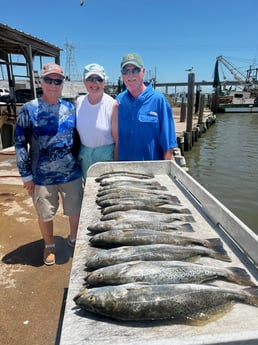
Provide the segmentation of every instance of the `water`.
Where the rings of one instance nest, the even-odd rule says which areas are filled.
[[[185,157],[189,170],[189,174],[194,178],[210,192],[239,218],[258,235],[258,134],[258,114],[238,114],[221,114],[217,115],[216,123],[196,142],[191,151],[185,152]]]

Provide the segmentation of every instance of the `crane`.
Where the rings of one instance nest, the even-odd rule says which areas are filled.
[[[246,75],[242,72],[222,55],[221,55],[217,57],[216,60],[224,65],[231,73],[234,77],[236,81],[239,81],[239,84],[244,85],[245,88],[250,89],[248,88],[253,87],[257,86],[257,78],[254,78],[252,73],[252,69],[251,65],[249,70],[248,70]],[[256,74],[257,76],[257,71]]]
[[[246,76],[240,71],[230,62],[223,56],[221,55],[217,57],[216,60],[220,62],[229,70],[236,80],[240,82],[241,84],[246,82]]]

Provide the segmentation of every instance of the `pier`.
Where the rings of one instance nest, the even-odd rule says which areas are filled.
[[[55,218],[55,238],[58,261],[53,267],[46,267],[42,260],[42,252],[43,244],[38,227],[36,214],[30,197],[24,188],[16,166],[14,146],[0,150],[0,199],[1,227],[5,230],[0,233],[1,245],[0,251],[1,259],[0,271],[5,292],[0,299],[2,307],[2,331],[0,337],[0,343],[17,344],[26,344],[30,343],[45,344],[59,344],[61,330],[72,262],[73,252],[66,244],[66,238],[69,232],[68,219],[62,216],[60,207]],[[189,103],[183,103],[173,106],[173,113],[180,154],[175,155],[176,162],[183,168],[182,159],[185,150],[190,150],[194,144],[207,130],[215,121],[216,117],[212,113],[205,105],[204,97],[200,97],[200,106],[195,114],[194,107],[194,96]],[[12,134],[14,126],[13,124],[8,127]]]
[[[11,117],[8,118],[9,112],[5,113],[4,104],[0,107],[1,131],[7,127],[7,134],[5,138],[4,149],[0,151],[0,207],[1,219],[0,246],[1,262],[0,268],[2,292],[0,299],[2,308],[0,313],[2,322],[0,336],[0,343],[12,345],[17,344],[59,344],[61,327],[68,287],[73,254],[72,250],[66,245],[66,238],[68,234],[68,222],[59,209],[55,221],[55,238],[58,261],[53,267],[46,267],[42,261],[42,252],[43,244],[38,227],[36,214],[30,197],[24,188],[16,167],[15,154],[13,143],[13,134],[18,108],[12,109]],[[5,43],[5,49],[9,55],[16,52],[22,55],[26,51],[26,66],[29,66],[29,84],[19,87],[32,89],[35,97],[35,79],[32,56],[37,58],[47,56],[52,57],[58,64],[60,48],[7,26],[0,24],[0,35]],[[192,101],[189,106],[183,102],[179,107],[173,106],[174,119],[179,146],[183,154],[184,150],[189,150],[195,142],[207,129],[214,120],[212,113],[204,107],[195,114]],[[187,83],[157,83],[155,87],[164,88],[164,93],[168,93],[168,87],[187,86]],[[84,86],[81,81],[73,84],[65,83],[67,87],[65,96],[69,96],[71,85],[76,89],[76,84],[85,92]],[[13,64],[8,59],[5,64],[10,72]],[[12,91],[18,82],[11,78]],[[206,84],[201,81],[201,85],[211,85]]]

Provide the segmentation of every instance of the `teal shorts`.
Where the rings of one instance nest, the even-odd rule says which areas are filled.
[[[114,157],[114,144],[107,145],[101,146],[94,148],[87,147],[81,144],[81,145],[78,157],[78,161],[81,167],[82,172],[83,176],[84,182],[85,183],[88,168],[93,164],[97,162],[100,162],[113,161]]]

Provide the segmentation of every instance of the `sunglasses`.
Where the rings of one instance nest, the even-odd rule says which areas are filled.
[[[55,79],[47,77],[43,77],[43,81],[48,84],[61,85],[63,83],[63,79]]]
[[[90,76],[85,80],[88,82],[94,82],[101,83],[105,80],[100,77],[101,76],[94,77]]]
[[[123,68],[121,71],[122,75],[126,75],[133,74],[133,75],[135,74],[139,74],[141,70],[141,68],[135,67],[133,69]]]

